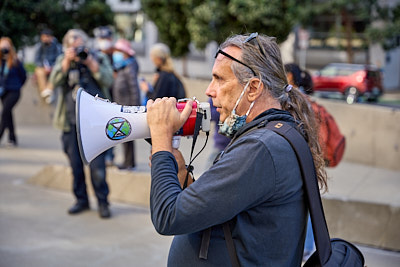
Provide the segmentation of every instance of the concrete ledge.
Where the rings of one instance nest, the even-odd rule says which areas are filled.
[[[400,109],[364,104],[355,104],[349,105],[341,101],[317,99],[317,102],[324,106],[334,117],[341,131],[346,136],[346,147],[343,160],[377,167],[400,171],[400,122]]]
[[[323,202],[327,221],[331,237],[339,237],[356,243],[374,246],[381,248],[400,251],[400,234],[398,230],[400,223],[400,197],[398,189],[400,185],[397,172],[373,168],[344,162],[334,169],[328,169],[328,173],[331,177],[330,184],[330,190],[328,194],[323,195]],[[149,172],[122,172],[115,168],[107,168],[107,179],[110,189],[110,201],[121,202],[149,207],[150,185],[151,181]],[[67,166],[57,165],[45,166],[39,173],[28,180],[28,183],[55,189],[71,192],[72,180],[71,169]],[[94,196],[90,181],[87,174],[89,195]],[[391,187],[391,191],[384,187]]]
[[[122,202],[149,207],[150,185],[151,180],[150,178],[150,174],[146,172],[132,172],[120,171],[116,168],[107,168],[107,180],[110,190],[109,200],[112,204],[113,201]],[[72,192],[72,173],[70,167],[61,165],[50,165],[45,167],[34,176],[30,178],[27,182],[31,184],[37,185],[59,190]],[[95,196],[91,184],[88,167],[85,170],[87,186],[88,186],[88,194],[91,196]]]
[[[348,200],[344,199],[337,199],[323,198],[323,203],[327,222],[331,238],[338,237],[360,244],[370,245],[376,247],[400,251],[400,235],[399,231],[400,219],[400,208],[383,204]]]

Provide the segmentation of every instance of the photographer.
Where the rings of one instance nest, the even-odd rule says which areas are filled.
[[[63,148],[68,157],[72,169],[73,177],[73,191],[77,201],[72,207],[68,210],[69,214],[76,214],[89,209],[89,201],[86,188],[84,166],[80,156],[76,131],[76,119],[75,108],[77,91],[81,86],[84,90],[93,95],[98,95],[103,98],[109,98],[109,93],[108,89],[113,82],[112,73],[112,68],[108,59],[103,53],[95,53],[86,47],[87,36],[82,30],[74,29],[70,29],[66,34],[63,39],[64,54],[58,57],[50,78],[55,84],[61,88],[54,117],[54,125],[63,131],[62,136]],[[108,201],[107,199],[109,191],[106,179],[105,154],[103,153],[91,162],[89,166],[90,168],[91,181],[98,201],[99,212],[100,218],[107,218],[111,216],[108,206]]]

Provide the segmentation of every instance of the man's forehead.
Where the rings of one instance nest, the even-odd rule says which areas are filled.
[[[230,55],[235,58],[240,60],[241,58],[242,53],[241,49],[235,46],[228,46],[221,50],[224,52]],[[226,60],[226,59],[231,61],[231,59],[230,59],[224,55],[220,53],[219,53],[216,59],[216,61],[219,61]]]
[[[214,63],[213,70],[214,71],[212,71],[214,75],[220,75],[224,74],[221,72],[232,72],[231,67],[233,60],[226,56],[220,53],[219,53],[216,58]],[[234,46],[225,47],[222,51],[234,57],[239,59],[241,58],[241,54],[242,52],[240,48]]]

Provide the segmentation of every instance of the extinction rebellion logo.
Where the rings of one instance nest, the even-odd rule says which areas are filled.
[[[109,120],[106,126],[106,134],[109,139],[114,140],[120,140],[126,138],[131,132],[131,126],[129,122],[125,119],[120,117],[116,117]]]

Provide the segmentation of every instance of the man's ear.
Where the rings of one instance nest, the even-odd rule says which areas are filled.
[[[249,92],[247,96],[248,97],[248,101],[251,102],[255,101],[257,98],[261,96],[264,90],[264,85],[262,81],[260,79],[256,78],[254,80],[253,78],[249,85]]]

